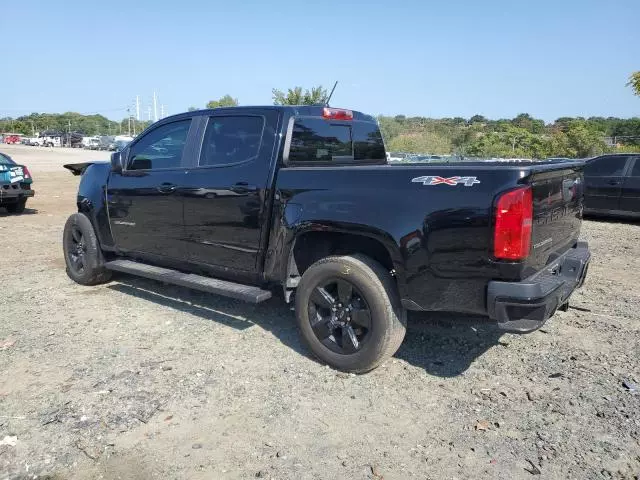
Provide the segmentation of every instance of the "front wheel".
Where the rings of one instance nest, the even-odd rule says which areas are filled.
[[[76,282],[83,285],[95,285],[109,281],[111,277],[111,272],[104,268],[104,261],[97,237],[89,219],[83,213],[75,213],[69,217],[64,227],[63,240],[64,255],[66,264],[66,271],[69,277]]]
[[[375,368],[395,353],[402,343],[406,330],[406,311],[402,308],[395,283],[384,267],[372,259],[363,255],[327,257],[316,262],[305,271],[296,292],[296,315],[303,339],[312,352],[322,361],[337,369],[357,373],[367,372]]]

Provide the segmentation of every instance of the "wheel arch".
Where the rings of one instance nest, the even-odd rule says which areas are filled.
[[[347,255],[362,254],[377,261],[388,271],[392,273],[401,297],[405,295],[405,274],[401,254],[399,249],[389,234],[364,228],[338,228],[314,225],[310,228],[299,229],[294,236],[288,256],[287,269],[285,279],[285,288],[295,288],[300,277],[309,266],[322,258],[335,255]]]
[[[101,248],[111,250],[115,247],[115,243],[111,230],[109,219],[106,192],[110,170],[110,164],[106,162],[99,162],[88,165],[83,172],[78,189],[76,204],[78,213],[82,213],[88,217],[96,233]]]

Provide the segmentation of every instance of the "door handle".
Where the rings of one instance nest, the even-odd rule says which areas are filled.
[[[249,185],[248,182],[237,182],[231,189],[234,193],[243,194],[245,194],[257,191],[257,187],[253,185]]]
[[[157,189],[160,193],[166,193],[164,194],[173,193],[177,189],[177,185],[167,182],[165,182],[158,186]]]
[[[608,185],[615,186],[620,184],[620,181],[613,180],[609,180],[611,181],[608,181]]]

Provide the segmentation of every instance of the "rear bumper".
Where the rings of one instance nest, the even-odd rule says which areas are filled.
[[[26,189],[22,188],[19,184],[7,184],[3,185],[0,185],[0,203],[14,203],[27,198],[35,196],[35,191],[31,189]]]
[[[581,287],[585,280],[591,255],[586,242],[578,242],[577,246],[568,251],[542,270],[534,275],[519,282],[509,282],[493,281],[489,282],[487,293],[487,308],[489,317],[497,321],[500,328],[513,333],[526,333],[540,328],[556,311],[561,306],[566,303],[575,289]]]

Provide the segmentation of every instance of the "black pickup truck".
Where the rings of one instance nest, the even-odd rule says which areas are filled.
[[[355,111],[318,106],[225,107],[179,114],[153,124],[122,151],[113,154],[110,163],[83,163],[64,166],[81,177],[77,201],[78,212],[69,218],[64,228],[64,253],[69,276],[79,284],[92,285],[108,281],[112,271],[124,272],[257,303],[268,299],[280,289],[287,303],[295,298],[296,317],[305,342],[317,357],[336,368],[360,373],[374,368],[398,350],[406,331],[406,310],[450,311],[486,315],[510,332],[529,332],[541,326],[559,308],[565,307],[572,292],[583,283],[590,257],[587,244],[579,241],[583,195],[582,162],[504,164],[496,162],[388,166],[381,133],[374,118]]]

